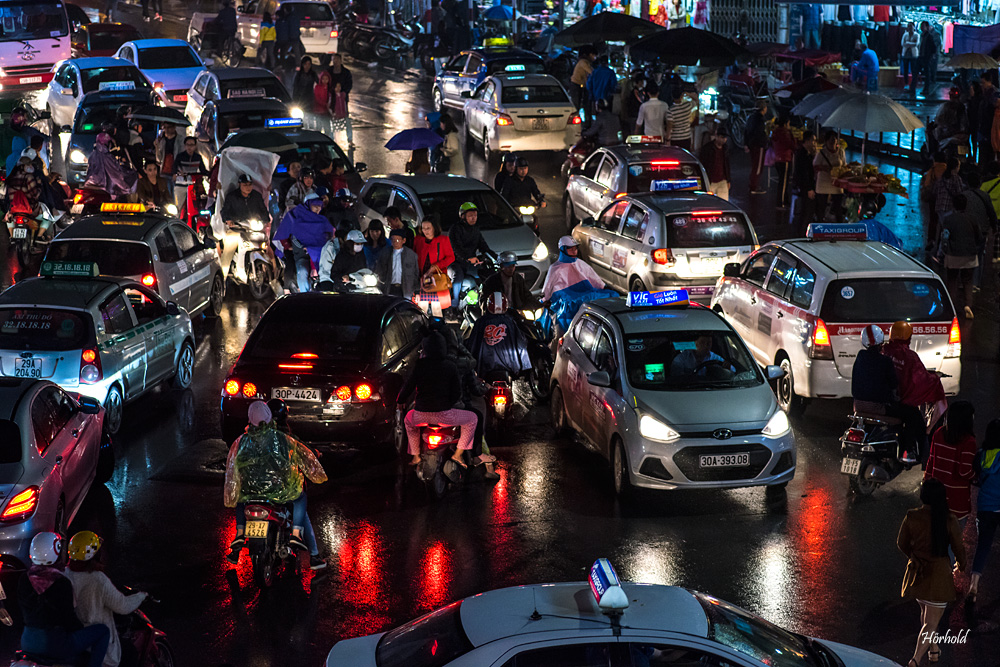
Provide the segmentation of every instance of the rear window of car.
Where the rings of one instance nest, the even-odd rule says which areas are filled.
[[[940,280],[932,278],[868,278],[834,280],[828,285],[823,302],[820,316],[825,322],[850,323],[892,322],[902,320],[913,322],[950,322],[955,315],[944,285]]]
[[[320,359],[340,359],[365,360],[372,356],[380,334],[370,323],[351,318],[349,314],[339,310],[335,312],[291,316],[287,309],[271,317],[263,319],[248,342],[243,354],[249,359],[291,359],[294,354],[305,352],[317,354]]]
[[[510,85],[505,83],[502,88],[501,101],[502,105],[526,104],[563,103],[570,104],[569,98],[566,93],[561,87],[554,85]]]
[[[99,90],[100,84],[105,83],[132,82],[136,89],[147,89],[152,87],[138,69],[132,66],[116,66],[81,70],[83,92],[87,93]]]
[[[220,81],[222,98],[249,98],[272,97],[287,103],[291,101],[290,95],[282,84],[277,78],[272,76],[268,77],[257,77],[243,78]]]
[[[141,69],[194,68],[202,65],[192,48],[188,46],[175,46],[151,47],[141,49],[138,54],[138,65]]]
[[[90,316],[85,312],[43,308],[0,308],[0,349],[59,351],[81,348],[90,339],[93,328]]]
[[[137,31],[131,30],[102,30],[92,26],[89,28],[90,38],[89,49],[93,51],[109,51],[116,50],[123,44],[128,41],[141,38],[141,36]]]
[[[667,220],[668,246],[672,248],[689,248],[750,246],[754,244],[754,238],[748,222],[742,213],[713,213],[707,214],[694,213],[674,216]]]
[[[544,63],[539,61],[497,60],[491,60],[486,63],[487,75],[491,75],[501,73],[534,74],[544,74]]]
[[[381,638],[376,649],[376,663],[381,667],[442,667],[470,651],[474,648],[467,636],[462,625],[460,616],[461,600],[451,604],[390,631]]]
[[[97,264],[102,275],[128,277],[140,276],[152,272],[153,268],[150,250],[146,244],[109,240],[90,240],[68,239],[63,241],[56,241],[51,244],[45,259],[49,261],[70,261],[93,262]]]
[[[284,3],[281,8],[285,10],[291,9],[293,15],[300,21],[333,21],[333,15],[332,10],[329,5],[318,3]]]
[[[13,421],[4,419],[0,421],[0,465],[5,464],[20,463],[22,455],[20,430],[17,424]]]
[[[696,163],[681,163],[675,160],[665,160],[636,164],[629,164],[626,190],[631,193],[654,191],[666,192],[707,190],[707,185],[702,180],[701,171]]]

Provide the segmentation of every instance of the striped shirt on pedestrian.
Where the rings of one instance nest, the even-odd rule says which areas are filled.
[[[970,486],[975,475],[973,464],[977,451],[977,444],[973,436],[967,436],[953,444],[947,441],[943,427],[934,432],[924,475],[925,478],[932,477],[939,480],[945,486],[949,509],[960,520],[971,514],[971,493]]]
[[[682,141],[691,139],[692,134],[691,119],[693,105],[690,100],[683,98],[670,106],[668,116],[671,126],[670,141]]]

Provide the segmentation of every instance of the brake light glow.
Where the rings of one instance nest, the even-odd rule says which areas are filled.
[[[297,364],[291,363],[284,363],[277,366],[283,370],[288,370],[305,371],[310,370],[314,367],[312,364],[304,363]]]
[[[620,192],[615,194],[615,199],[618,199],[627,196],[628,193],[626,192]]]
[[[862,429],[850,429],[847,434],[846,439],[848,442],[857,443],[861,443],[864,441],[865,433]]]
[[[225,393],[230,396],[235,396],[239,393],[241,385],[239,381],[234,379],[230,379],[225,383],[224,388]]]
[[[502,394],[498,394],[493,397],[493,402],[495,406],[505,406],[507,403],[507,397]]]
[[[84,349],[81,354],[81,359],[79,373],[80,381],[84,384],[92,384],[98,381],[102,378],[102,368],[99,356],[96,349]]]
[[[344,385],[337,388],[335,393],[337,398],[341,401],[349,401],[353,392],[349,386]]]
[[[826,323],[818,317],[815,321],[813,333],[810,342],[809,356],[813,359],[830,360],[834,359],[829,332]]]
[[[366,384],[359,384],[355,389],[354,393],[355,397],[359,400],[366,401],[370,399],[372,395],[372,389],[370,385]]]
[[[91,349],[87,349],[89,350],[84,350],[81,356],[83,361],[87,363],[92,363],[96,358],[96,352]]]
[[[813,344],[819,346],[826,346],[830,345],[830,340],[828,330],[823,320],[818,319],[813,334]]]
[[[961,356],[961,333],[959,323],[956,316],[952,321],[949,331],[949,339],[945,354],[945,358],[957,358]]]
[[[669,267],[675,265],[675,259],[670,249],[664,248],[659,248],[654,250],[652,255],[654,263]]]
[[[432,434],[428,436],[428,444],[433,448],[439,446],[443,440],[443,436],[436,434]]]
[[[513,120],[508,115],[504,114],[499,114],[495,123],[499,126],[508,126],[513,125]]]
[[[83,197],[83,193],[76,193],[73,198],[73,204],[78,204],[82,201]]]
[[[37,506],[39,497],[39,490],[37,486],[31,486],[11,498],[7,506],[0,517],[0,521],[18,521],[27,519],[33,514]]]
[[[141,281],[144,286],[151,287],[155,285],[156,280],[155,275],[151,274],[146,274],[142,276]]]
[[[267,508],[257,505],[253,505],[246,507],[244,513],[247,518],[258,520],[268,519],[269,515],[269,512]]]
[[[292,354],[292,358],[301,359],[317,359],[318,355],[314,353],[304,352]]]
[[[243,385],[242,391],[243,395],[247,398],[254,398],[257,396],[258,390],[257,386],[253,382],[248,382]]]
[[[339,37],[339,31],[335,29],[330,31],[330,39],[334,39]]]
[[[679,166],[680,162],[675,160],[663,160],[659,161],[652,161],[652,166]]]
[[[724,211],[696,211],[689,214],[693,217],[704,217],[722,215]]]
[[[568,117],[567,121],[567,125],[577,125],[582,124],[582,119],[578,113],[574,113]]]

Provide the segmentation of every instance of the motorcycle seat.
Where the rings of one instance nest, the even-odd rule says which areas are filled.
[[[898,425],[902,425],[902,419],[887,415],[861,411],[855,411],[855,415],[868,421],[872,421],[892,426]]]

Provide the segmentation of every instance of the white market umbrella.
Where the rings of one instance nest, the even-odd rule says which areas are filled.
[[[887,132],[908,133],[925,126],[923,122],[905,107],[886,96],[864,92],[856,92],[845,95],[835,96],[812,110],[810,117],[814,118],[824,125],[842,130],[850,130],[865,133],[862,148],[862,163],[864,163],[865,145],[868,134],[874,132]]]

